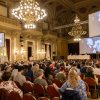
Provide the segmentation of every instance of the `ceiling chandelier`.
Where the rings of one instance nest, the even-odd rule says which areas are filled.
[[[34,23],[40,20],[41,19],[43,19],[46,15],[47,17],[47,15],[44,9],[42,9],[39,7],[39,3],[34,0],[21,0],[19,6],[16,8],[12,10],[12,15],[14,15],[17,19],[21,20],[24,24],[24,27],[30,29],[32,29],[36,27]]]
[[[83,29],[80,23],[80,19],[76,16],[74,22],[74,26],[73,26],[71,31],[68,33],[69,35],[74,37],[74,41],[80,41],[81,40],[81,36],[86,34],[87,32],[83,30]]]

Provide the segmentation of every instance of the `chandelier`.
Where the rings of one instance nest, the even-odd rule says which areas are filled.
[[[36,27],[34,23],[40,20],[41,19],[43,19],[46,15],[47,17],[47,15],[44,9],[42,9],[39,7],[39,3],[34,0],[21,0],[19,6],[16,8],[12,10],[12,16],[13,14],[16,18],[20,20],[24,23],[24,27],[30,29],[35,28]]]
[[[74,37],[74,41],[80,41],[81,40],[81,36],[86,34],[86,31],[84,31],[80,23],[80,19],[76,16],[74,22],[74,26],[73,26],[71,31],[68,33],[69,35]]]

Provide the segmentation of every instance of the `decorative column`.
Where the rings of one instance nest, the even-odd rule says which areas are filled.
[[[15,61],[14,60],[14,35],[11,35],[11,62]]]
[[[49,44],[45,44],[48,46],[46,46],[47,48],[46,55],[46,59],[49,60],[50,60],[50,53],[49,48]]]

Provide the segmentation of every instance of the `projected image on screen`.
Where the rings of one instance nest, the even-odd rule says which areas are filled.
[[[4,45],[4,33],[0,33],[0,47],[3,47]]]
[[[100,52],[100,37],[96,37],[92,38],[86,38],[80,41],[80,54],[88,54],[93,53]]]

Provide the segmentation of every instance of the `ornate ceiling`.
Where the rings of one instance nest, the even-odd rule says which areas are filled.
[[[49,27],[49,31],[52,28],[63,25],[67,25],[73,23],[73,19],[74,20],[76,13],[81,20],[82,21],[88,20],[88,14],[89,14],[96,11],[100,10],[100,0],[37,0],[44,9],[46,9],[48,15],[47,18],[44,19],[44,22],[48,23]],[[58,36],[59,34],[60,32],[60,35],[67,36],[68,31],[70,31],[70,28],[62,28],[64,29],[54,30],[54,31],[58,32]],[[15,6],[13,5],[17,3],[21,0],[0,0],[1,1],[5,2],[5,3],[8,7],[9,5],[11,6]],[[86,23],[85,28],[86,29],[88,29],[87,25],[88,26]]]

